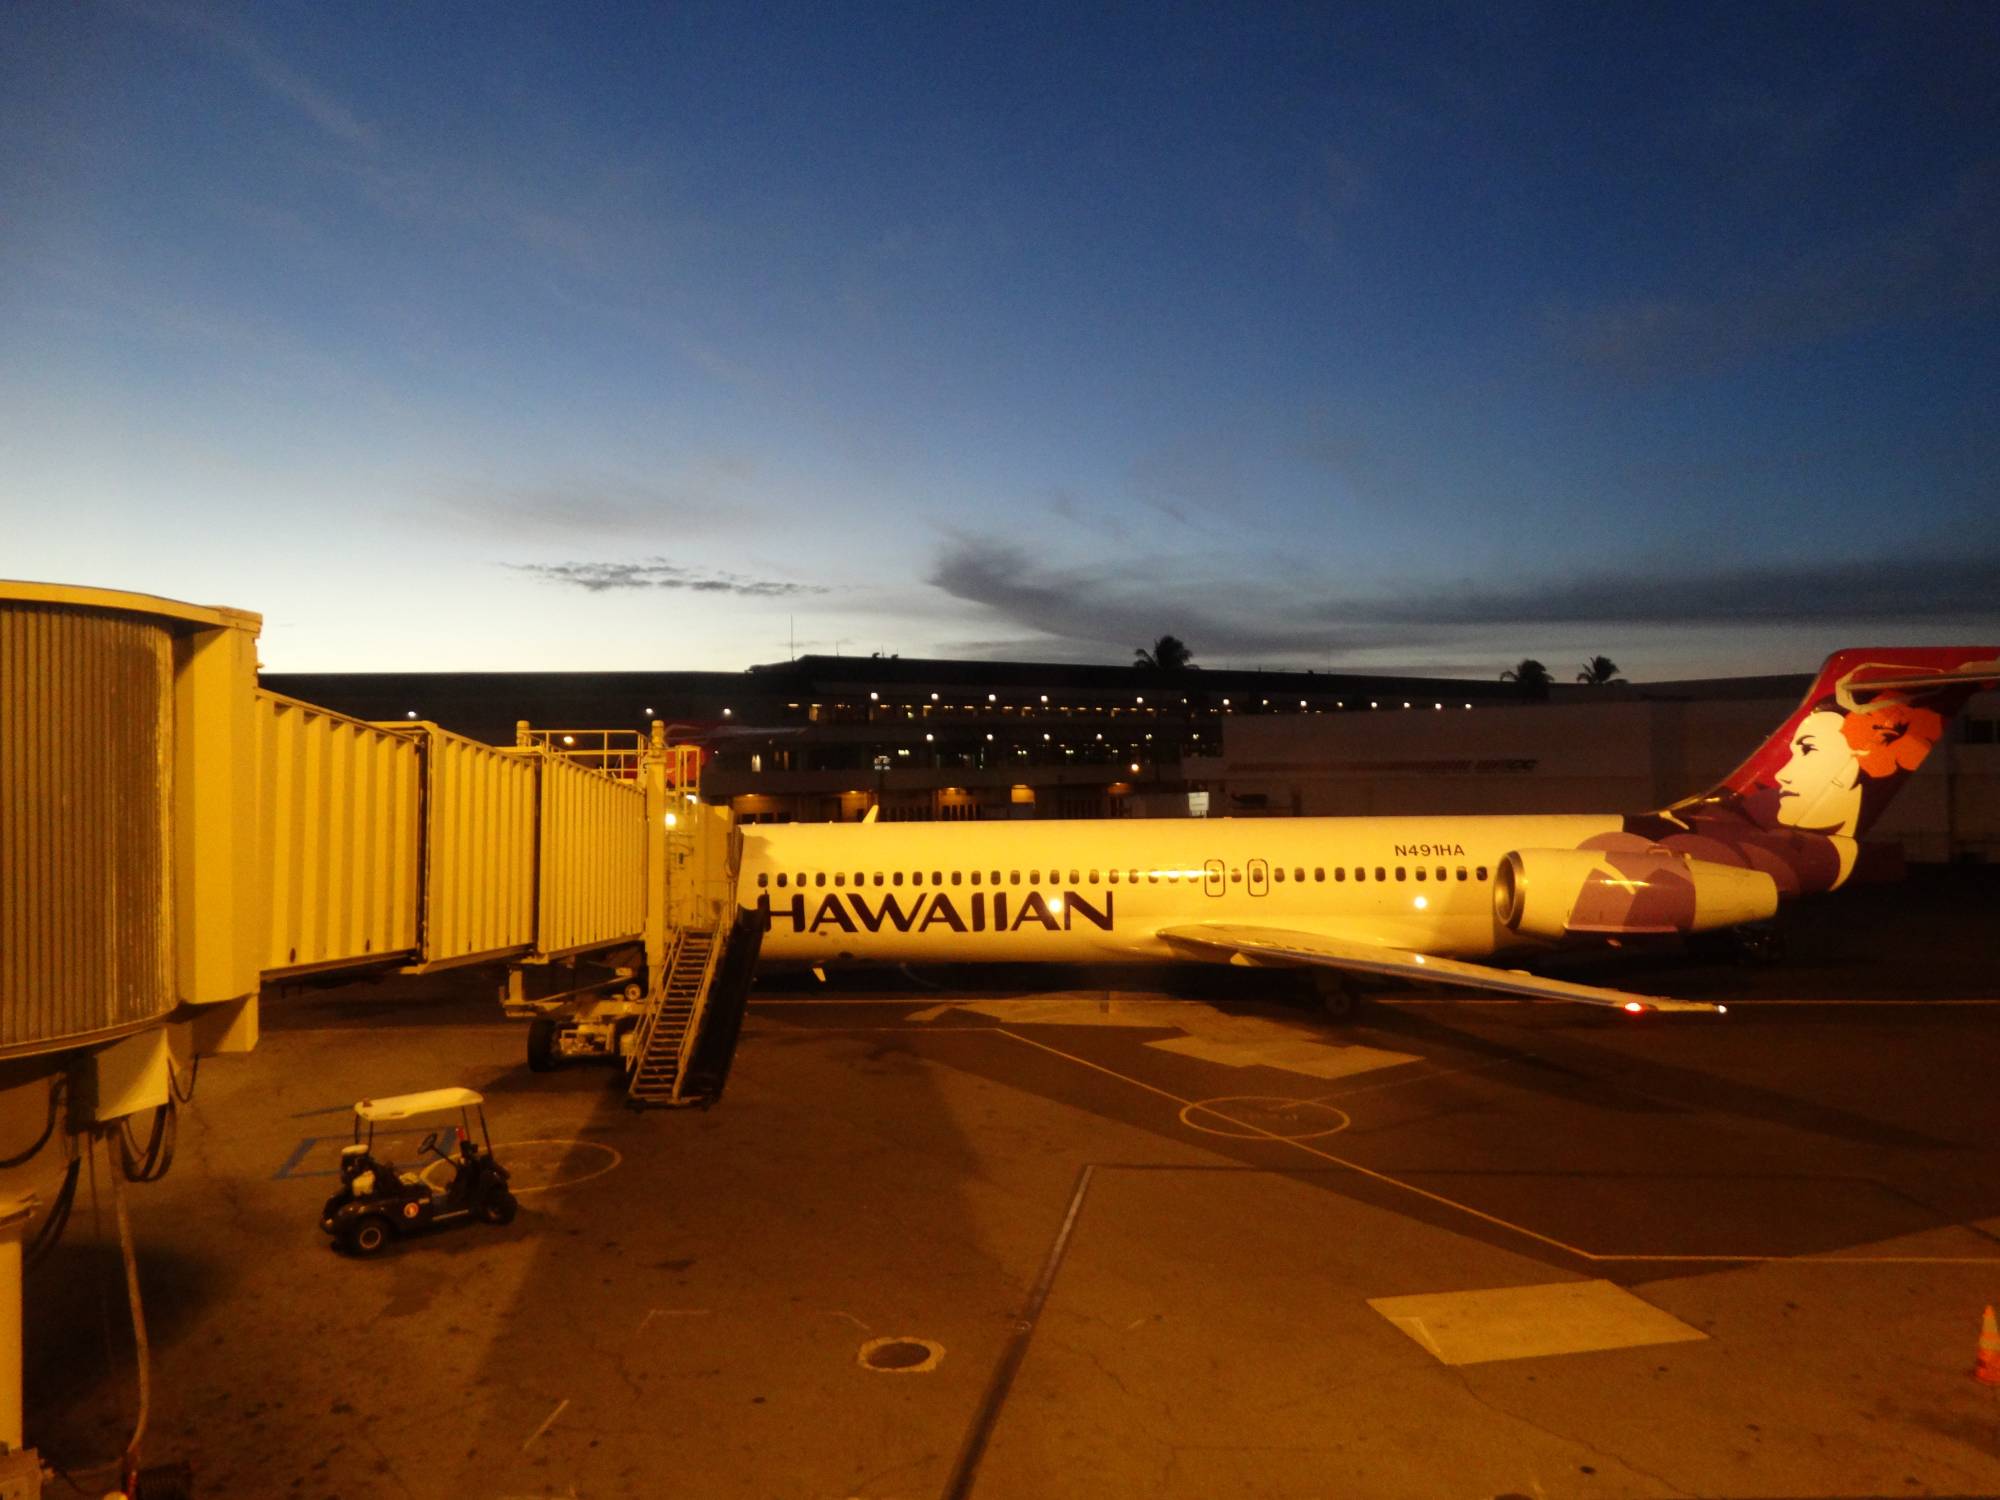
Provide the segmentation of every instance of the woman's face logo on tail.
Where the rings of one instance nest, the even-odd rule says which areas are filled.
[[[1790,757],[1774,776],[1780,795],[1776,818],[1785,825],[1831,834],[1852,835],[1858,823],[1861,803],[1859,756],[1842,731],[1846,716],[1836,710],[1825,709],[1808,714],[1799,724],[1790,743]]]

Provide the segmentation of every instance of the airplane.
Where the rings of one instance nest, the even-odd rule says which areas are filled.
[[[757,826],[745,828],[737,904],[766,928],[761,953],[767,962],[1136,963],[1196,961],[1315,969],[1328,1011],[1343,1016],[1354,1002],[1345,976],[1368,975],[1640,1011],[1724,1011],[1722,1004],[1667,999],[1549,978],[1486,961],[1500,956],[1647,936],[1715,932],[1768,921],[1785,899],[1838,888],[1854,872],[1862,837],[1973,692],[2000,679],[2000,648],[1852,648],[1829,656],[1799,707],[1717,787],[1650,814],[1317,817]]]

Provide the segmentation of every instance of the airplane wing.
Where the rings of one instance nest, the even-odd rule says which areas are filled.
[[[1222,954],[1252,964],[1303,964],[1409,980],[1428,979],[1450,985],[1633,1010],[1724,1012],[1724,1005],[1662,998],[1585,985],[1395,948],[1363,943],[1330,934],[1219,923],[1196,923],[1163,928],[1157,936],[1176,948],[1208,959]]]

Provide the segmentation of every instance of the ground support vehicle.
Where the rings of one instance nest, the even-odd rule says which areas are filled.
[[[480,1093],[464,1088],[446,1088],[358,1102],[355,1106],[355,1140],[341,1152],[341,1188],[324,1203],[319,1225],[341,1251],[364,1257],[382,1252],[394,1238],[474,1220],[497,1225],[509,1223],[518,1211],[507,1171],[494,1157]],[[377,1124],[457,1111],[451,1150],[440,1144],[440,1131],[426,1133],[418,1149],[419,1167],[399,1172],[389,1160],[374,1153]],[[451,1170],[450,1180],[437,1189],[426,1179],[423,1158],[431,1157]],[[471,1131],[474,1114],[479,1128],[477,1140]]]

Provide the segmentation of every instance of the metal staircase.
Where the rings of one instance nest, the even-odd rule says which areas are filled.
[[[691,1103],[684,1090],[686,1064],[696,1040],[723,947],[715,928],[678,928],[660,989],[640,1025],[627,1097],[637,1106]]]

